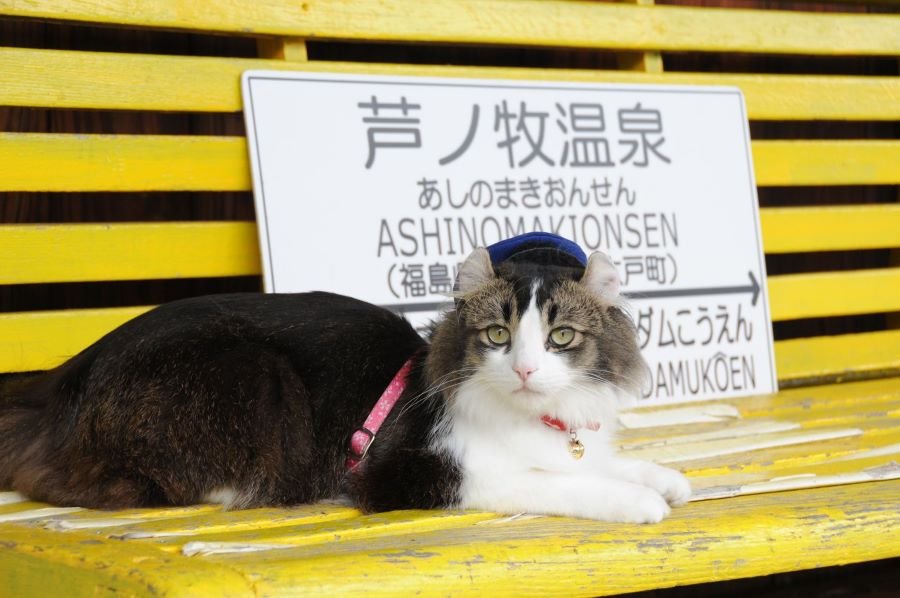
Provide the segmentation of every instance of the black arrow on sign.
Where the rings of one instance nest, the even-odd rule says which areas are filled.
[[[622,293],[630,299],[643,299],[671,297],[714,295],[746,293],[752,293],[752,305],[755,306],[759,296],[761,288],[757,280],[752,271],[748,271],[748,275],[750,284],[745,286],[716,287],[689,289],[670,289],[650,291]]]
[[[752,306],[756,305],[761,288],[752,271],[748,271],[750,284],[745,286],[715,287],[692,289],[671,289],[637,292],[627,292],[622,294],[631,299],[645,299],[671,297],[698,296],[746,293],[752,293]],[[427,311],[434,311],[452,305],[452,302],[435,302],[412,304],[384,304],[380,306],[398,313],[407,313]]]

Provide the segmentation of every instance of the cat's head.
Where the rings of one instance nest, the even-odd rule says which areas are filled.
[[[619,400],[637,396],[646,367],[640,355],[634,324],[622,309],[618,274],[609,259],[599,252],[591,255],[585,267],[557,251],[537,252],[493,264],[487,250],[479,247],[466,260],[459,270],[455,309],[445,316],[433,331],[429,371],[432,382],[452,391],[462,384],[475,385],[484,392],[484,400],[500,402],[504,407],[531,417],[551,416],[578,427],[606,418]]]

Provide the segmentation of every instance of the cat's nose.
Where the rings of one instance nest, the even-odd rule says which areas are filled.
[[[525,365],[517,365],[513,368],[523,383],[527,381],[528,377],[535,371],[537,370],[537,367],[529,364]]]

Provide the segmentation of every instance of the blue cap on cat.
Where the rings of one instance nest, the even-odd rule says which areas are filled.
[[[544,251],[549,250],[574,258],[583,268],[587,263],[587,257],[583,250],[574,242],[552,233],[540,232],[531,232],[500,241],[486,248],[493,264],[498,264],[511,258],[529,252],[537,250]]]

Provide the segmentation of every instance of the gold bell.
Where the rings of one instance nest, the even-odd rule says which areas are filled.
[[[576,431],[573,429],[569,431],[570,436],[568,446],[568,450],[573,459],[579,460],[583,457],[585,450],[584,446],[577,437]]]

